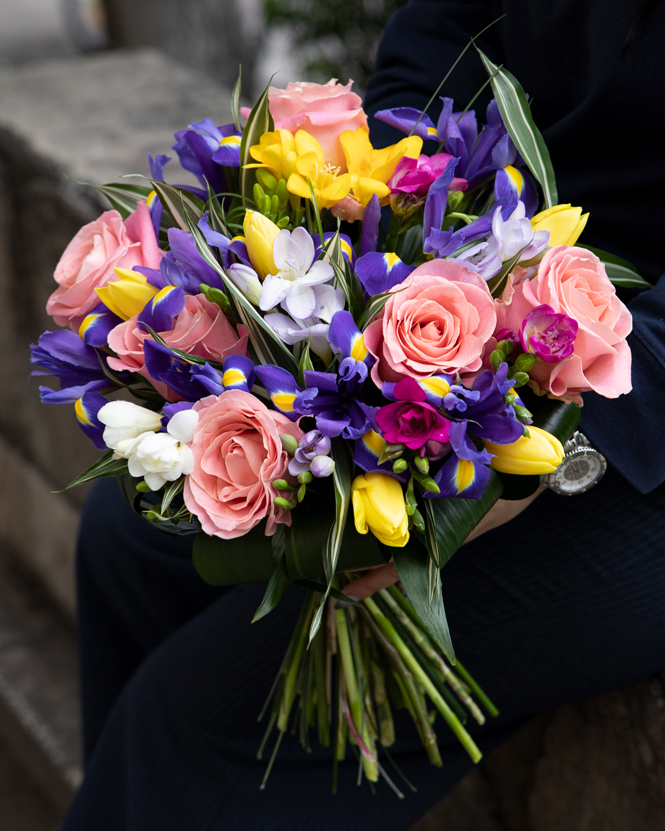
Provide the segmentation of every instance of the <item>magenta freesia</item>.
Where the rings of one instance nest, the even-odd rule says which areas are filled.
[[[453,156],[447,153],[439,153],[432,156],[422,155],[417,159],[403,157],[397,166],[393,175],[388,184],[391,190],[391,204],[394,209],[416,208],[425,200],[430,187],[443,172]],[[464,191],[467,187],[467,180],[454,177],[448,191]]]
[[[556,313],[550,306],[543,304],[532,310],[523,321],[520,333],[520,338],[522,346],[525,351],[535,355],[540,359],[549,363],[557,363],[571,356],[574,351],[578,327],[577,321],[562,313]]]
[[[411,378],[404,378],[395,385],[393,393],[397,401],[379,409],[376,415],[376,419],[386,442],[393,444],[402,443],[411,449],[418,449],[424,446],[429,440],[444,443],[448,441],[450,422],[446,419],[433,407],[426,403],[426,392]]]

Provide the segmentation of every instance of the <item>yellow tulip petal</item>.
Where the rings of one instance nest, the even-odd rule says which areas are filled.
[[[354,514],[354,523],[357,532],[361,534],[367,534],[369,529],[366,520],[364,501],[362,495],[357,491],[352,491],[352,503]]]

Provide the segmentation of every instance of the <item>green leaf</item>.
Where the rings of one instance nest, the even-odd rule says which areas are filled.
[[[269,613],[275,608],[282,596],[284,591],[291,581],[288,574],[286,566],[286,557],[282,556],[276,566],[268,584],[267,588],[261,603],[252,619],[252,623],[256,622]]]
[[[120,476],[127,471],[127,459],[112,459],[114,450],[108,450],[101,458],[64,488],[56,493],[61,493],[71,488],[99,478]]]
[[[351,486],[353,471],[353,466],[346,443],[343,439],[334,439],[332,445],[331,456],[336,464],[332,476],[335,493],[335,520],[330,528],[323,552],[323,564],[328,586],[323,598],[313,617],[310,629],[309,638],[310,643],[315,636],[321,624],[326,602],[336,570],[347,521],[351,496]]]
[[[169,349],[172,353],[188,363],[202,365],[208,363],[214,368],[221,370],[223,365],[210,359],[204,358],[200,356],[187,353],[168,344],[156,331],[151,328],[148,324],[144,323],[145,328],[151,337],[159,344]],[[162,402],[164,398],[160,396]]]
[[[170,483],[165,487],[160,509],[161,514],[165,515],[175,497],[183,491],[185,482],[185,478],[184,476],[179,479]]]
[[[407,595],[421,620],[437,644],[451,663],[455,664],[455,656],[442,597],[440,571],[435,567],[430,570],[431,559],[421,544],[412,536],[407,545],[401,548],[389,548],[401,581]],[[434,584],[433,597],[430,597],[430,583]]]
[[[298,373],[299,382],[301,386],[305,387],[305,379],[304,372],[314,370],[314,366],[311,357],[310,341],[309,341],[304,344],[302,349],[299,362]]]
[[[491,293],[494,298],[499,298],[505,288],[509,274],[518,262],[527,245],[525,247],[516,253],[511,259],[504,263],[498,275],[488,281],[487,285]]]
[[[250,152],[250,147],[259,144],[260,138],[264,133],[274,130],[274,123],[269,110],[268,96],[270,84],[269,82],[251,112],[242,135],[240,154],[240,192],[244,200],[251,200],[253,205],[252,189],[256,179],[255,170],[244,166],[253,162]]]
[[[267,583],[271,578],[275,568],[271,538],[265,536],[265,522],[262,522],[245,535],[231,540],[225,540],[202,533],[198,534],[194,542],[193,553],[193,563],[196,570],[205,581],[212,585],[234,585],[244,583]]]
[[[119,212],[124,220],[136,209],[138,201],[146,201],[151,191],[150,187],[133,184],[109,183],[100,185],[84,182],[77,182],[75,183],[92,187],[104,194],[111,204],[113,208]]]
[[[199,253],[205,261],[209,265],[220,275],[229,299],[236,320],[245,325],[249,331],[251,343],[254,349],[259,363],[264,365],[269,364],[275,364],[287,370],[297,377],[298,366],[292,353],[279,339],[260,314],[241,292],[227,275],[210,250],[200,229],[186,216],[188,230],[194,238]]]
[[[613,284],[622,287],[632,287],[646,289],[652,288],[652,284],[643,278],[637,271],[634,265],[624,259],[600,249],[579,243],[576,243],[577,246],[587,249],[593,253],[604,263],[608,277]]]
[[[187,216],[198,221],[203,214],[204,204],[200,199],[183,188],[175,187],[162,182],[153,181],[153,186],[164,208],[179,228],[188,231]]]
[[[510,72],[497,66],[476,46],[486,70],[491,77],[491,85],[506,128],[519,152],[533,175],[542,187],[546,209],[558,204],[558,197],[555,176],[548,148],[532,117],[527,99],[521,84]]]
[[[209,213],[209,226],[212,230],[222,234],[230,239],[234,236],[229,230],[226,224],[226,218],[223,203],[220,203],[217,197],[208,182],[208,200],[206,208]]]
[[[231,100],[231,107],[235,126],[238,131],[242,131],[240,119],[240,99],[241,91],[242,69],[240,64],[238,78],[234,87]]]

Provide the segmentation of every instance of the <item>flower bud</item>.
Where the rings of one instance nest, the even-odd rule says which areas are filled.
[[[510,341],[505,339],[498,342],[496,346],[496,349],[504,353],[506,356],[511,354],[514,349],[514,344]]]
[[[515,365],[519,371],[528,373],[535,365],[537,359],[536,355],[523,353],[516,357]]]
[[[247,298],[253,305],[258,306],[259,304],[262,292],[262,285],[256,272],[251,267],[241,264],[232,264],[227,271],[230,278],[237,287]]]
[[[247,210],[243,225],[245,240],[250,261],[262,281],[269,274],[274,274],[278,272],[273,259],[273,246],[280,229],[270,220],[257,211]]]
[[[505,353],[501,350],[495,349],[490,356],[490,362],[493,370],[497,370],[500,364],[505,361],[506,357]]]
[[[393,472],[397,474],[401,473],[407,470],[408,464],[405,459],[399,457],[393,464]]]
[[[161,430],[161,415],[131,402],[125,401],[114,401],[106,404],[99,410],[97,417],[105,427],[103,438],[106,445],[115,450],[120,443],[133,440],[147,432],[157,432]]]
[[[421,473],[427,475],[429,472],[429,461],[427,457],[415,456],[413,460],[415,465]]]
[[[313,476],[317,478],[324,478],[330,476],[333,472],[335,468],[335,463],[333,459],[328,456],[318,455],[313,458],[310,465],[310,470]]]
[[[290,501],[282,497],[277,497],[274,501],[275,505],[280,508],[284,510],[290,510],[292,506]]]
[[[365,534],[370,530],[379,541],[391,547],[404,547],[409,540],[408,519],[401,484],[390,476],[375,471],[356,477],[351,487],[355,526],[358,533]]]
[[[296,451],[298,448],[298,442],[295,437],[294,437],[289,434],[280,434],[280,437],[282,444],[283,449],[291,456],[294,456]]]
[[[529,429],[528,434],[521,437],[514,443],[506,445],[501,445],[485,442],[486,449],[492,454],[491,465],[495,470],[505,473],[523,475],[536,475],[552,473],[560,465],[564,457],[564,451],[561,442],[553,435],[532,425]]]
[[[582,215],[582,207],[573,207],[570,203],[556,205],[534,216],[530,221],[534,232],[546,230],[550,232],[549,247],[561,245],[574,245],[582,232],[587,222],[589,213]]]
[[[276,490],[281,491],[293,491],[293,486],[289,484],[286,480],[282,479],[278,479],[273,481],[273,486]]]
[[[272,195],[274,193],[277,186],[277,180],[266,168],[256,168],[256,177],[262,188],[265,192]]]
[[[307,484],[311,483],[313,478],[312,474],[308,471],[304,471],[298,475],[297,479],[300,484]]]
[[[302,502],[306,494],[307,487],[306,484],[302,484],[298,490],[297,494],[297,498],[298,504]]]

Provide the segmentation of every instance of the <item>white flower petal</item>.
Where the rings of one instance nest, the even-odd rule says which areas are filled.
[[[333,266],[318,259],[311,267],[307,273],[298,281],[308,285],[314,285],[332,280],[334,276]]]
[[[241,264],[232,264],[227,271],[230,278],[237,287],[247,298],[253,305],[259,305],[259,301],[262,293],[262,284],[255,270],[248,266]]]
[[[144,478],[144,480],[148,486],[152,491],[156,491],[160,489],[165,483],[165,478],[159,474],[153,473],[147,473]]]
[[[302,320],[309,317],[314,311],[316,303],[316,298],[313,288],[296,282],[282,304],[293,318]]]
[[[268,275],[263,283],[261,297],[259,305],[260,309],[264,311],[268,311],[284,300],[293,288],[294,284],[275,275]]]
[[[287,269],[288,265],[289,243],[291,236],[290,231],[283,229],[277,235],[273,244],[273,261],[279,271]]]
[[[180,449],[180,455],[182,470],[182,474],[189,475],[194,471],[195,457],[190,447],[184,444]]]
[[[298,327],[294,321],[286,315],[281,313],[273,313],[265,316],[265,321],[273,330],[283,342],[292,345],[301,341],[309,337],[308,330]]]
[[[344,309],[345,301],[345,297],[343,291],[326,284],[327,285],[318,285],[313,288],[316,298],[316,304],[313,313],[313,315],[329,324],[336,312]]]
[[[302,253],[302,261],[304,265],[304,272],[311,267],[315,254],[315,249],[314,242],[311,236],[304,227],[298,226],[291,234],[291,239],[298,247]]]
[[[159,431],[161,424],[161,416],[157,413],[127,401],[113,401],[105,405],[99,410],[98,418],[105,426],[103,437],[107,446],[114,449],[119,442],[129,439],[133,439],[147,431]]]
[[[193,433],[199,421],[199,414],[192,409],[178,411],[170,420],[167,429],[168,433],[179,441],[185,444],[189,444],[193,438]]]

